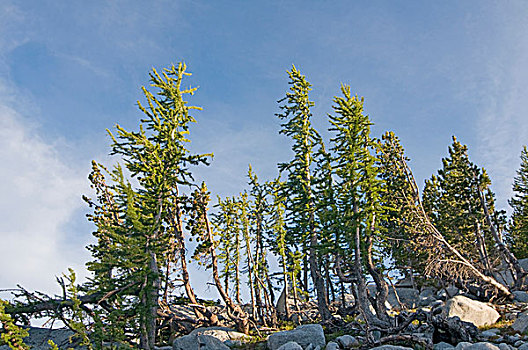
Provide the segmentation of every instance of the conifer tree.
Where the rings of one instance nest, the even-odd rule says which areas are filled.
[[[97,230],[94,234],[98,242],[88,248],[95,259],[87,265],[95,275],[87,287],[96,291],[106,292],[121,290],[136,296],[136,298],[124,298],[114,294],[107,301],[132,316],[130,328],[136,323],[139,330],[140,349],[153,349],[156,339],[156,323],[159,298],[163,285],[171,284],[167,267],[176,259],[175,249],[185,250],[180,212],[182,204],[178,190],[179,186],[191,184],[192,178],[189,166],[208,163],[208,155],[192,154],[185,147],[190,124],[196,121],[188,112],[198,107],[188,106],[183,96],[194,93],[195,88],[181,89],[183,77],[188,75],[185,64],[181,63],[177,67],[173,66],[159,73],[154,69],[150,74],[151,86],[155,89],[154,93],[143,87],[143,92],[147,101],[146,106],[138,102],[139,108],[144,114],[138,131],[128,131],[117,124],[117,134],[109,133],[113,141],[111,154],[121,156],[127,170],[137,181],[137,187],[125,178],[123,169],[119,165],[109,174],[110,183],[106,179],[104,167],[94,162],[90,179],[97,196],[95,201],[85,198],[95,210],[89,217],[95,223]],[[187,281],[186,289],[191,298],[195,296]],[[180,262],[185,270],[184,257]]]
[[[473,264],[479,264],[487,274],[491,274],[493,257],[497,256],[494,239],[492,235],[490,226],[486,221],[485,214],[480,199],[480,191],[487,192],[486,203],[491,212],[495,212],[493,195],[489,187],[491,182],[485,171],[470,161],[467,152],[467,146],[461,144],[454,136],[453,142],[449,149],[449,157],[442,159],[443,166],[435,177],[426,182],[426,188],[424,192],[424,204],[433,223],[444,235],[448,242],[461,251],[465,253]]]
[[[386,247],[388,255],[392,257],[396,269],[403,273],[414,281],[414,272],[423,273],[424,269],[425,253],[416,247],[419,238],[409,225],[412,220],[408,220],[409,212],[415,203],[408,201],[412,196],[412,189],[402,164],[409,161],[405,154],[399,139],[393,132],[386,132],[378,142],[377,151],[380,170],[380,177],[384,182],[385,189],[382,195],[383,204],[386,211],[385,219],[381,223],[386,231],[387,243]]]
[[[315,105],[309,98],[309,92],[312,86],[294,65],[288,73],[290,89],[284,98],[279,101],[281,112],[277,115],[282,121],[280,133],[290,137],[293,141],[292,149],[295,157],[289,162],[279,164],[279,170],[286,173],[286,180],[283,188],[287,215],[288,233],[288,241],[295,245],[308,257],[310,272],[317,296],[318,309],[323,321],[329,320],[331,316],[328,306],[318,253],[319,239],[316,218],[316,199],[314,193],[314,183],[312,179],[314,150],[322,143],[320,135],[311,125],[311,108]],[[308,254],[304,253],[307,247]]]
[[[380,221],[383,220],[384,212],[381,198],[383,190],[383,183],[379,176],[379,171],[374,153],[375,144],[370,135],[371,122],[367,116],[363,114],[363,99],[351,95],[349,86],[343,85],[341,89],[343,96],[334,98],[334,107],[335,114],[329,116],[331,125],[330,131],[334,133],[331,143],[331,147],[334,173],[337,178],[336,183],[336,200],[339,213],[339,224],[343,229],[343,233],[345,246],[340,249],[354,251],[353,274],[355,279],[358,301],[368,323],[380,326],[388,326],[390,320],[384,304],[388,294],[388,287],[382,275],[380,260],[376,261],[373,250],[382,242]],[[376,297],[369,300],[367,293],[364,266],[376,284]],[[370,310],[371,303],[376,313],[375,317]]]
[[[528,257],[528,150],[526,146],[524,146],[521,155],[521,163],[513,182],[513,188],[514,196],[510,199],[509,203],[513,210],[509,226],[509,237],[508,237],[512,251],[515,255],[519,259]]]

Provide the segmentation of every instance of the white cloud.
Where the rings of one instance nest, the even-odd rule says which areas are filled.
[[[26,122],[21,115],[9,107],[0,105],[0,161],[2,165],[0,175],[0,209],[2,216],[0,223],[0,288],[10,288],[20,284],[29,289],[36,289],[47,292],[57,292],[58,288],[54,277],[72,267],[84,276],[83,265],[87,257],[83,247],[86,240],[80,239],[79,247],[72,247],[71,242],[72,232],[67,232],[72,220],[84,220],[80,211],[83,205],[80,196],[88,191],[85,178],[76,167],[61,160],[57,149],[40,138],[37,129]]]

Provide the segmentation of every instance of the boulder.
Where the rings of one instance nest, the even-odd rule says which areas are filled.
[[[463,321],[472,323],[478,327],[494,324],[499,319],[500,315],[495,309],[484,303],[459,295],[453,298],[448,300],[443,310],[443,314],[446,318],[457,316]]]
[[[360,345],[359,341],[354,337],[350,335],[344,335],[337,338],[336,337],[336,342],[339,344],[342,349],[351,349],[352,347],[356,347]]]
[[[524,303],[528,303],[528,293],[524,291],[515,291],[511,293],[514,295],[514,300],[520,302]]]
[[[523,334],[527,329],[528,331],[528,315],[525,311],[519,315],[511,326],[512,329],[517,332]]]
[[[227,327],[201,327],[192,331],[189,335],[207,335],[212,336],[224,342],[228,340],[233,341],[250,341],[251,337],[243,333],[239,332]]]
[[[400,346],[392,345],[384,345],[370,349],[373,350],[413,350],[412,348]]]
[[[475,343],[465,348],[464,350],[500,350],[496,345],[486,342],[477,342],[479,343]]]
[[[322,349],[326,343],[322,326],[319,324],[308,324],[306,325],[302,325],[291,331],[283,331],[272,334],[268,337],[267,342],[268,349],[273,350],[277,350],[282,345],[292,341],[298,343],[301,347],[305,348],[312,343],[315,347],[320,346]]]
[[[303,350],[303,349],[300,345],[293,341],[288,342],[280,346],[277,350]]]
[[[448,343],[442,341],[436,344],[434,344],[433,349],[434,350],[447,350],[454,349],[454,346]]]
[[[339,350],[339,345],[335,342],[332,341],[330,342],[326,345],[325,350]]]
[[[181,337],[174,340],[172,349],[175,350],[229,350],[231,349],[220,340],[212,336],[206,335],[189,335],[191,334]]]
[[[33,327],[27,327],[26,330],[28,331],[29,335],[23,339],[25,344],[31,347],[32,350],[49,350],[48,340],[52,340],[61,350],[71,348],[80,349],[85,347],[75,346],[76,343],[74,337],[70,343],[70,337],[74,336],[74,332],[68,329],[53,329]],[[9,350],[9,346],[0,346],[0,350]]]
[[[464,350],[468,347],[472,345],[472,343],[468,342],[459,342],[455,348],[455,350]]]

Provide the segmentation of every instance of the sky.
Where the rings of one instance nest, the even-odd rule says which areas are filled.
[[[50,293],[59,292],[55,278],[72,266],[81,277],[87,275],[83,265],[90,257],[84,247],[91,242],[92,225],[85,219],[87,208],[80,196],[91,193],[87,177],[92,159],[109,165],[116,161],[108,155],[110,142],[105,130],[118,125],[135,130],[141,117],[136,101],[141,99],[141,86],[148,85],[148,72],[184,61],[193,75],[186,84],[200,87],[189,103],[205,108],[195,114],[198,123],[191,128],[191,151],[216,154],[210,167],[195,170],[196,179],[206,181],[213,195],[234,195],[245,189],[247,168],[250,163],[261,179],[270,179],[278,174],[276,164],[291,159],[290,142],[279,133],[278,103],[288,89],[287,71],[294,63],[314,86],[310,97],[315,101],[313,125],[329,140],[327,115],[342,83],[349,84],[353,92],[365,97],[365,109],[374,123],[372,135],[378,137],[389,129],[401,138],[419,184],[438,170],[453,135],[469,147],[470,159],[489,172],[499,207],[506,210],[522,146],[528,144],[528,3],[524,1],[309,1],[62,1],[2,0],[0,10],[0,289],[22,286]],[[204,296],[215,295],[205,285],[210,276],[192,266],[191,282]]]

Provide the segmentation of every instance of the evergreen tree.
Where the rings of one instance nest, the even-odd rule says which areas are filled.
[[[509,203],[513,210],[509,226],[509,240],[512,252],[519,259],[528,257],[528,151],[525,145],[521,153],[521,163],[513,183],[513,188],[514,196],[510,199]]]
[[[388,292],[388,287],[381,273],[382,263],[382,257],[374,255],[374,249],[382,244],[381,227],[380,222],[383,218],[385,210],[382,204],[383,181],[379,177],[379,170],[374,152],[375,144],[370,135],[371,122],[367,116],[363,114],[363,99],[351,95],[350,87],[345,85],[341,89],[343,96],[334,98],[334,107],[335,115],[330,115],[331,132],[335,133],[331,141],[331,146],[334,173],[337,178],[336,183],[336,200],[339,213],[339,224],[343,229],[343,233],[345,246],[341,247],[342,251],[352,250],[354,252],[353,271],[357,286],[356,291],[361,308],[366,317],[367,322],[377,325],[388,325],[389,317],[386,312],[385,302]],[[376,297],[370,300],[367,293],[364,266],[376,284]],[[371,303],[376,313],[376,318],[370,310]]]
[[[190,124],[196,121],[188,112],[198,107],[188,106],[183,96],[194,93],[195,88],[181,89],[182,79],[187,75],[186,66],[181,63],[176,67],[172,66],[160,73],[154,70],[150,74],[151,86],[156,90],[155,94],[143,87],[147,107],[138,102],[139,108],[146,116],[141,121],[139,131],[128,131],[117,124],[117,136],[108,131],[113,141],[111,154],[121,156],[127,170],[137,181],[137,187],[125,178],[123,170],[118,164],[112,172],[107,172],[104,167],[94,162],[90,179],[97,196],[95,201],[85,198],[95,211],[88,217],[95,223],[97,230],[94,234],[98,242],[88,247],[94,258],[87,266],[95,275],[87,287],[95,291],[107,292],[119,290],[121,294],[115,293],[105,301],[123,312],[121,316],[128,315],[129,329],[139,329],[140,349],[153,349],[156,338],[156,323],[159,299],[163,286],[170,283],[168,266],[175,260],[174,249],[184,249],[181,217],[177,215],[182,205],[178,187],[191,184],[192,178],[189,166],[208,163],[208,155],[192,154],[185,147]],[[133,299],[124,295],[134,295]],[[110,183],[105,179],[110,176]]]
[[[380,177],[384,182],[385,190],[381,195],[386,212],[385,219],[381,223],[386,231],[387,242],[386,249],[387,255],[392,257],[396,268],[414,281],[414,272],[423,273],[425,259],[424,252],[417,249],[418,238],[410,226],[409,212],[416,203],[410,200],[413,190],[402,165],[409,161],[405,154],[399,139],[393,132],[386,132],[378,142],[377,151],[380,168]]]
[[[314,149],[322,143],[320,135],[311,125],[311,108],[315,105],[309,98],[309,92],[312,86],[294,65],[288,73],[290,90],[283,99],[279,100],[281,112],[277,115],[282,121],[280,133],[290,137],[293,141],[292,149],[294,153],[294,157],[290,162],[279,164],[279,170],[286,173],[286,180],[283,188],[287,215],[288,241],[295,245],[308,257],[310,272],[317,296],[318,309],[323,321],[329,320],[331,316],[328,306],[323,277],[321,273],[321,266],[318,254],[319,239],[316,218],[316,199],[314,193],[314,182],[312,177],[314,158]],[[307,288],[307,282],[305,278],[305,288]],[[305,263],[305,269],[309,265]]]
[[[442,159],[443,168],[439,170],[437,175],[426,181],[423,200],[432,222],[445,237],[450,244],[466,254],[469,260],[474,264],[478,264],[487,274],[491,273],[493,262],[497,255],[495,247],[495,241],[492,235],[490,226],[486,221],[485,213],[480,200],[480,191],[485,192],[486,203],[491,212],[495,214],[494,201],[494,196],[489,188],[490,180],[485,171],[470,161],[467,152],[467,146],[461,144],[454,136],[453,142],[449,149],[449,156]],[[498,212],[494,217],[500,219]]]

